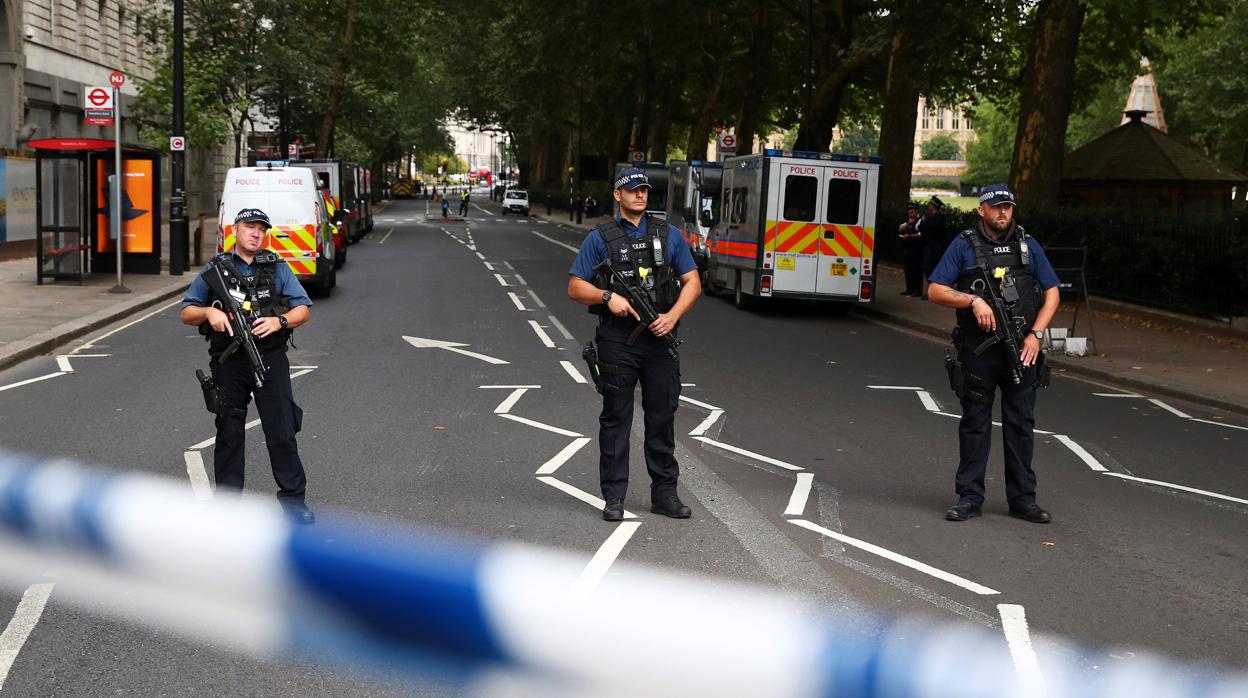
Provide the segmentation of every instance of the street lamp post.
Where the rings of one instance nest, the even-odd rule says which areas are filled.
[[[169,221],[170,239],[170,253],[169,270],[171,275],[181,275],[187,267],[188,245],[188,224],[186,212],[185,175],[185,150],[172,150],[171,155],[171,192]],[[184,113],[184,86],[183,63],[184,41],[184,0],[174,0],[173,4],[172,127],[174,137],[185,137]]]

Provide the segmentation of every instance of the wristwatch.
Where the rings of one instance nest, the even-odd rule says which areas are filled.
[[[288,323],[287,318],[283,315],[279,315],[278,317],[281,329],[287,329]]]
[[[1040,330],[1033,330],[1029,332],[1037,339],[1043,341],[1044,337],[1044,331]]]
[[[610,290],[603,291],[602,298],[602,303],[607,304],[611,298],[613,294]]]

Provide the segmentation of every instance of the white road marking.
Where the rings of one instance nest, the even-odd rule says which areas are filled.
[[[794,471],[801,471],[805,469],[761,454],[760,454],[714,440],[704,436],[694,436],[695,439],[709,445],[741,455],[748,457],[786,469]]]
[[[581,574],[574,583],[571,590],[573,594],[582,595],[592,591],[605,575],[624,547],[642,523],[630,521],[620,523],[615,530],[600,547]]]
[[[514,267],[511,263],[510,261],[504,260],[503,264],[511,271],[515,271]]]
[[[723,409],[682,395],[679,399],[707,410],[721,410]]]
[[[501,286],[505,287],[509,287],[510,285],[504,278],[501,274],[495,273],[494,276],[500,284]]]
[[[539,298],[535,292],[530,289],[528,293],[535,303],[539,308],[546,308],[545,303]]]
[[[907,386],[899,386],[877,385],[868,385],[868,389],[883,390],[894,390],[917,391],[923,390],[923,387]]]
[[[573,336],[561,322],[553,315],[548,315],[548,317],[552,323],[564,338],[570,341],[574,340]]]
[[[449,342],[408,336],[402,336],[402,339],[417,348],[438,348],[443,349],[481,360],[494,365],[507,365],[509,362],[479,353],[465,350],[460,347],[470,346],[462,343]]]
[[[389,229],[382,238],[382,239],[378,241],[378,244],[384,244],[386,241],[394,231],[394,228]]]
[[[948,572],[936,568],[906,556],[858,539],[835,532],[803,519],[790,519],[791,523],[841,542],[845,544],[884,558],[949,583],[981,595],[996,595],[1000,592]]]
[[[522,396],[529,390],[525,388],[519,388],[515,390],[495,408],[494,412],[501,415],[506,414],[512,409]]]
[[[479,259],[483,261],[486,259],[484,255],[483,254],[479,252],[475,252],[476,256],[478,256]]]
[[[1107,468],[1103,465],[1091,454],[1079,444],[1069,437],[1063,434],[1055,434],[1053,437],[1062,443],[1092,469],[1099,472],[1109,472]]]
[[[558,240],[556,240],[537,231],[529,231],[533,234],[538,237],[570,251],[575,254],[579,252],[578,248],[572,246]]]
[[[570,361],[562,360],[560,364],[572,379],[579,384],[586,384],[589,382]]]
[[[533,320],[527,321],[534,331],[545,346],[549,348],[555,348],[556,346],[554,342],[539,324]]]
[[[600,510],[605,506],[605,502],[601,499],[583,491],[576,487],[559,480],[553,477],[545,476],[538,476],[538,480],[570,495]],[[636,519],[637,516],[626,510],[624,514],[624,519]]]
[[[701,436],[724,414],[724,410],[716,409],[711,411],[709,415],[693,430],[688,434],[691,436]]]
[[[56,372],[6,385],[0,387],[0,392],[57,377],[67,374],[63,371],[58,371]]]
[[[1192,418],[1191,421],[1223,427],[1248,431],[1248,427],[1209,420],[1198,418]]]
[[[1132,481],[1155,485],[1224,500],[1242,504],[1248,505],[1248,499],[1244,499],[1171,483],[1112,472],[1104,472],[1105,475]]]
[[[581,437],[576,439],[558,453],[543,464],[536,472],[537,476],[552,475],[565,463],[582,448],[592,440],[587,437]]]
[[[1037,698],[1048,695],[1046,686],[1031,640],[1023,606],[1014,604],[998,604],[998,609],[1018,680],[1018,684],[1028,698]]]
[[[489,262],[484,262],[484,264],[487,269],[487,270],[492,272],[494,269],[494,264]]]
[[[181,298],[174,300],[139,318],[92,339],[86,343],[69,352],[71,356],[91,347],[96,343],[131,326],[160,313],[169,308],[181,303]]]
[[[930,393],[924,390],[918,390],[917,394],[921,402],[926,409],[931,412],[941,412],[941,407],[934,399]]]
[[[804,472],[796,474],[796,482],[787,507],[783,514],[786,516],[802,516],[813,484],[813,474]]]
[[[540,389],[541,385],[483,385],[478,387],[481,389],[516,389],[520,388],[529,389]]]
[[[1159,399],[1153,398],[1147,401],[1179,417],[1186,419],[1192,419],[1192,416],[1171,406]]]
[[[0,636],[0,689],[2,689],[9,672],[20,651],[39,621],[52,591],[54,587],[54,583],[42,583],[32,585],[25,591],[12,618]]]
[[[572,437],[583,437],[581,433],[574,432],[515,415],[509,414],[501,414],[499,416],[540,429],[552,432],[560,435]]]
[[[529,309],[524,306],[518,296],[513,292],[508,292],[507,294],[519,311],[528,311]]]
[[[1094,396],[1116,398],[1143,398],[1143,395],[1136,393],[1093,393]]]
[[[201,452],[197,450],[189,450],[184,452],[184,458],[186,469],[193,491],[196,500],[208,500],[212,499],[213,490],[208,478]]]
[[[58,366],[63,373],[74,373],[74,368],[69,364],[68,356],[64,355],[58,355],[56,358]]]
[[[696,383],[681,383],[681,387],[696,387]]]
[[[517,273],[513,275],[517,281],[520,285],[527,286],[527,283],[521,275]]]
[[[292,380],[303,375],[305,375],[313,371],[317,367],[307,367],[293,373],[289,376]]]

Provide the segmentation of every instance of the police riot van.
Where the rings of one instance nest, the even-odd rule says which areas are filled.
[[[356,242],[367,232],[365,220],[360,202],[356,171],[359,166],[333,158],[329,159],[313,159],[291,160],[286,163],[290,167],[305,168],[314,171],[323,184],[327,186],[336,208],[342,212],[344,220],[342,226],[349,242]]]
[[[762,153],[727,158],[724,162],[721,211],[709,238],[707,280],[709,291],[732,290],[737,307],[745,307],[752,299],[779,297],[870,303],[874,289],[874,234],[880,158],[768,149]]]
[[[723,164],[718,162],[673,160],[669,164],[669,169],[666,216],[669,223],[677,227],[688,243],[698,268],[704,272],[707,268],[707,240],[715,219],[719,215],[723,172]]]
[[[303,168],[268,166],[231,168],[227,173],[219,209],[218,252],[231,251],[235,245],[234,216],[243,208],[257,208],[268,214],[271,224],[264,246],[285,261],[309,293],[328,297],[336,283],[335,258],[332,230],[315,174]]]

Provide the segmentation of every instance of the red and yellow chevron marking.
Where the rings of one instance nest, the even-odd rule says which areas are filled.
[[[820,252],[824,255],[843,257],[861,257],[862,239],[862,227],[856,226],[826,224],[825,229],[825,235],[820,241]]]
[[[315,275],[317,260],[315,256],[304,258],[302,252],[316,252],[315,224],[299,226],[275,226],[270,228],[265,239],[265,248],[277,253],[291,268],[296,275]],[[227,252],[232,250],[236,242],[236,238],[232,225],[225,225],[223,231],[222,251]],[[283,232],[286,237],[276,237]]]
[[[753,259],[757,258],[757,244],[744,242],[720,241],[715,241],[710,244],[710,248],[713,253],[742,258]]]
[[[780,221],[767,221],[766,234],[767,247],[777,253],[782,253],[786,252],[804,254],[814,254],[818,249],[819,239],[821,228],[818,224]]]

